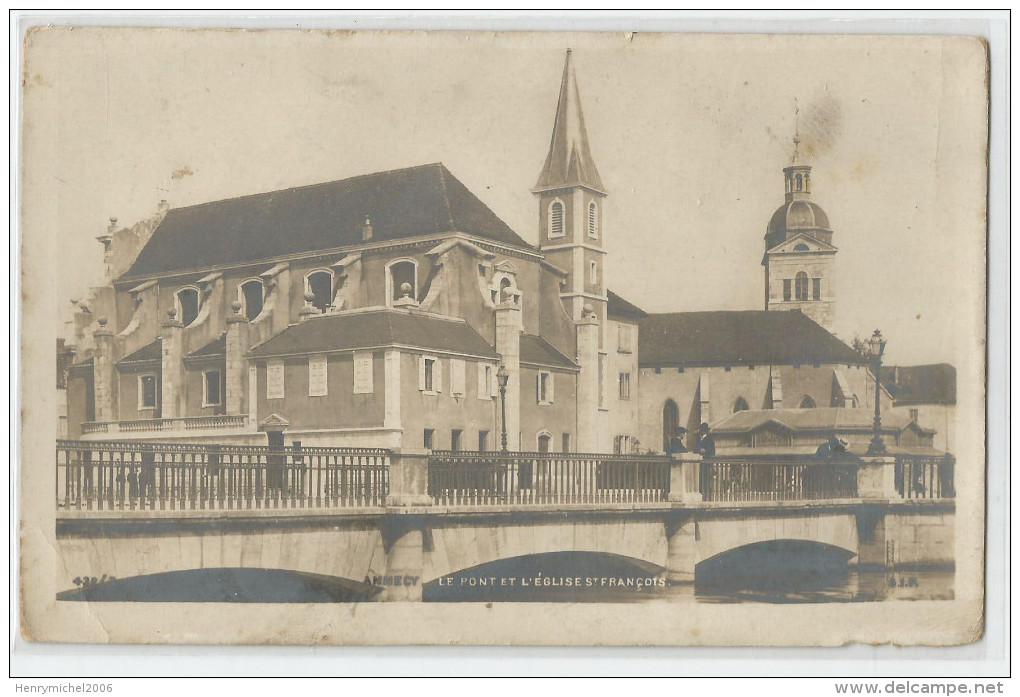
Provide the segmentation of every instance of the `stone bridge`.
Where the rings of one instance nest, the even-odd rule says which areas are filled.
[[[952,497],[905,497],[904,471],[889,457],[854,464],[852,483],[828,465],[819,475],[816,465],[766,464],[752,471],[745,464],[703,464],[697,456],[684,456],[670,462],[600,461],[586,465],[590,478],[537,456],[523,465],[519,455],[510,469],[471,470],[470,464],[457,463],[457,476],[476,471],[468,485],[441,478],[442,470],[428,454],[394,453],[388,457],[385,496],[370,495],[349,506],[299,505],[292,488],[291,502],[225,509],[169,497],[170,507],[124,500],[113,506],[69,506],[57,511],[59,600],[130,600],[391,601],[487,599],[485,587],[521,583],[631,583],[658,584],[695,583],[734,554],[755,550],[773,568],[799,567],[810,570],[827,563],[873,570],[953,566],[955,505]],[[730,488],[710,489],[704,482],[724,471]],[[734,493],[740,466],[744,468],[742,495]],[[225,455],[214,461],[222,478]],[[816,498],[820,491],[842,497]],[[743,500],[768,495],[776,500]],[[176,473],[166,481],[184,481]]]
[[[770,506],[705,503],[680,506],[658,505],[592,510],[565,507],[506,511],[440,510],[370,510],[340,514],[303,513],[229,517],[183,514],[155,519],[135,516],[61,518],[58,523],[61,586],[75,595],[83,579],[129,579],[183,571],[243,569],[292,572],[336,586],[334,594],[339,599],[420,600],[425,586],[473,570],[484,576],[486,565],[556,553],[589,553],[615,570],[623,559],[641,572],[673,582],[694,582],[704,563],[736,550],[765,542],[796,541],[816,546],[818,551],[839,550],[851,564],[871,568],[909,568],[953,565],[955,511],[951,501],[877,503],[841,502],[794,503]],[[189,599],[186,587],[172,591],[160,585],[158,600],[179,591],[182,599]]]

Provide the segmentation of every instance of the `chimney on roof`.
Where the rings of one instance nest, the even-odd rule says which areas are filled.
[[[361,229],[362,233],[362,237],[363,241],[368,241],[372,239],[373,235],[373,228],[369,216],[366,215]]]

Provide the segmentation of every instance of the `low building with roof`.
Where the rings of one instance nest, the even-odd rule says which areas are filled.
[[[719,455],[784,454],[813,454],[832,434],[848,443],[847,450],[850,454],[865,455],[874,434],[872,414],[868,409],[833,407],[821,407],[810,409],[759,409],[739,411],[717,420],[711,428]],[[939,451],[933,447],[934,430],[921,428],[917,423],[896,414],[883,414],[880,432],[889,454],[936,455]]]

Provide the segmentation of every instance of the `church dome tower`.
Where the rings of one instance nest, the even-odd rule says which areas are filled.
[[[765,252],[762,263],[765,268],[765,310],[799,310],[827,329],[831,331],[834,317],[835,298],[831,275],[832,267],[837,250],[832,243],[833,234],[828,217],[822,208],[811,199],[811,166],[799,161],[799,134],[794,136],[794,151],[791,165],[783,169],[785,192],[785,201],[773,214],[767,226],[765,237]]]

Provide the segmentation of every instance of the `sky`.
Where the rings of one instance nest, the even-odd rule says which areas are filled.
[[[795,122],[800,127],[802,160],[812,165],[812,197],[830,216],[835,247],[836,333],[846,341],[880,327],[888,342],[887,363],[909,364],[966,360],[960,332],[971,338],[983,323],[984,178],[983,67],[975,43],[944,38],[613,34],[468,34],[51,29],[29,36],[25,71],[24,182],[32,224],[22,234],[46,235],[59,266],[57,295],[64,307],[101,276],[101,245],[95,240],[113,215],[125,226],[151,215],[162,197],[174,207],[439,161],[530,243],[537,243],[538,204],[530,192],[546,157],[566,47],[572,48],[592,153],[609,194],[603,222],[607,286],[649,312],[764,309],[763,235],[772,213],[783,201],[782,169],[790,160]]]

